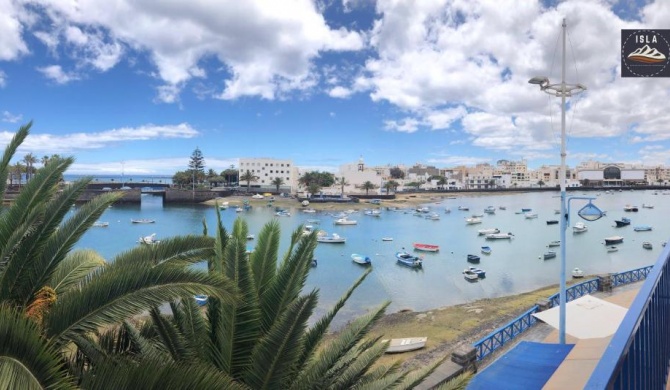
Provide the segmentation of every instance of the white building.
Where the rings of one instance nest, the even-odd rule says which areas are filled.
[[[341,165],[335,176],[338,181],[343,176],[348,184],[344,188],[345,194],[362,193],[366,192],[359,187],[368,181],[378,188],[369,191],[370,194],[378,194],[390,175],[390,167],[366,167],[362,156],[358,162]],[[340,194],[342,187],[336,184],[327,192],[333,192],[333,194]]]
[[[608,186],[635,185],[647,183],[645,169],[621,163],[603,163],[591,161],[581,163],[577,168],[577,179],[585,185]]]
[[[276,185],[272,184],[276,178],[281,178],[284,182],[280,187],[280,192],[287,192],[294,193],[297,189],[298,171],[291,160],[264,158],[240,158],[239,167],[240,178],[248,171],[258,178],[257,180],[250,182],[250,187],[254,188],[258,191],[276,191]],[[246,182],[240,180],[240,187],[246,187]]]

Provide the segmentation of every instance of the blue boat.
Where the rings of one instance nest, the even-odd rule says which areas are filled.
[[[486,274],[487,273],[483,270],[482,269],[471,266],[466,270],[463,272],[469,271],[475,274],[480,278],[485,278]]]
[[[530,212],[533,210],[530,208],[522,208],[521,210],[523,213]]]
[[[358,264],[365,265],[369,265],[371,264],[371,260],[368,256],[357,254],[352,254],[351,257],[354,262]]]
[[[467,261],[471,263],[479,263],[480,261],[480,257],[476,255],[470,254],[468,254],[467,257]]]
[[[652,227],[648,225],[639,225],[641,226],[636,226],[634,227],[634,231],[651,231],[652,229]]]
[[[481,248],[481,252],[484,254],[491,254],[492,252],[492,251],[491,247],[487,246],[482,246]]]
[[[395,255],[399,264],[414,268],[418,268],[422,267],[422,259],[419,257],[411,255],[404,251],[399,251]]]
[[[630,225],[631,221],[629,218],[624,217],[619,220],[615,220],[616,226],[617,227],[621,227],[625,226]]]
[[[204,306],[206,305],[208,300],[208,296],[206,295],[195,295],[194,298],[196,302],[199,306]]]

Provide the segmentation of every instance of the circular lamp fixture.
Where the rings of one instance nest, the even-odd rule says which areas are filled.
[[[590,201],[589,203],[579,210],[577,214],[583,219],[589,221],[596,221],[604,216],[604,212],[601,210]]]

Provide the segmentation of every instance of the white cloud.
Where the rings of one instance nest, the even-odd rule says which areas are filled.
[[[2,112],[2,119],[0,119],[4,122],[11,123],[16,123],[22,120],[23,116],[20,114],[16,115],[11,113],[10,112],[6,110]]]
[[[446,156],[441,158],[432,158],[427,160],[428,163],[433,164],[443,164],[449,166],[457,166],[461,165],[472,166],[477,164],[486,163],[491,163],[491,159],[487,158],[476,157],[462,156]]]
[[[36,69],[45,76],[58,84],[66,84],[72,81],[79,80],[79,76],[74,73],[70,73],[63,71],[60,65],[49,65],[51,66],[40,67]]]
[[[328,91],[328,95],[334,98],[348,98],[353,92],[353,91],[347,88],[340,86],[336,86]]]
[[[5,87],[6,85],[6,75],[1,69],[0,71],[0,88]]]
[[[196,137],[200,133],[187,123],[182,123],[175,125],[155,125],[151,124],[135,127],[126,127],[99,132],[83,133],[76,133],[61,135],[31,133],[21,146],[21,150],[39,153],[54,154],[66,154],[83,150],[100,149],[112,145],[125,142],[146,141],[161,139],[186,139]],[[7,144],[15,133],[5,131],[0,133],[0,144]]]
[[[388,130],[401,132],[412,133],[417,132],[421,123],[417,120],[413,118],[405,118],[398,121],[393,120],[389,120],[385,121],[385,129]]]
[[[333,118],[336,116],[336,113],[334,112],[330,112],[329,115],[332,119]]]
[[[124,45],[136,51],[146,51],[157,69],[157,76],[168,86],[181,86],[194,77],[202,77],[197,64],[205,57],[217,59],[228,68],[230,77],[218,81],[225,86],[219,96],[223,99],[236,99],[243,96],[256,96],[267,99],[281,98],[286,93],[306,90],[313,86],[315,77],[312,62],[321,52],[359,50],[364,47],[363,37],[357,32],[330,28],[311,0],[295,0],[282,2],[222,0],[217,2],[199,1],[149,2],[92,0],[74,3],[68,0],[35,0],[45,10],[44,16],[50,18],[54,26],[68,43],[86,47],[84,58],[93,66],[102,71],[109,69],[121,59]],[[167,101],[177,101],[176,96],[167,94]],[[159,91],[159,100],[166,96],[165,91]]]
[[[108,174],[119,175],[122,171],[126,175],[174,174],[173,173],[187,169],[189,160],[189,157],[177,157],[175,158],[147,159],[136,159],[111,162],[100,163],[90,162],[83,162],[77,161],[71,165],[67,172],[69,174],[93,175],[97,174],[101,175]],[[220,172],[228,168],[232,165],[239,166],[239,158],[223,159],[215,159],[205,157],[206,170],[212,169],[216,172]]]
[[[22,38],[22,29],[21,20],[23,11],[18,3],[14,1],[0,1],[0,61],[8,61],[17,59],[21,56],[29,53],[29,49]]]

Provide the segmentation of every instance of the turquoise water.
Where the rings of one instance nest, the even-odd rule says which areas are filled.
[[[269,219],[278,218],[282,229],[281,251],[287,248],[290,232],[309,219],[320,219],[320,229],[348,238],[346,244],[319,244],[315,254],[319,262],[309,275],[307,289],[320,289],[319,314],[328,310],[365,269],[351,261],[350,255],[355,252],[372,258],[373,271],[338,316],[339,325],[388,299],[392,301],[388,313],[407,308],[421,310],[462,303],[481,298],[497,297],[533,290],[559,281],[560,256],[550,260],[541,260],[549,242],[560,238],[559,225],[547,225],[546,220],[559,218],[553,211],[561,206],[557,192],[545,192],[476,196],[463,196],[456,199],[440,199],[426,205],[442,217],[436,221],[413,216],[411,212],[383,211],[380,218],[365,216],[361,211],[348,216],[359,223],[354,226],[335,226],[334,217],[326,213],[307,214],[294,207],[292,217],[275,217],[273,208],[262,207],[238,214],[232,207],[221,212],[227,229],[239,215],[248,222],[250,233],[257,234]],[[571,227],[567,233],[567,270],[578,266],[588,275],[626,270],[653,264],[662,249],[661,243],[670,237],[670,226],[665,220],[670,213],[670,196],[654,195],[652,191],[624,191],[611,194],[601,193],[594,202],[609,215],[595,222],[587,222],[588,232],[573,235]],[[155,233],[158,239],[180,234],[202,234],[202,219],[206,220],[211,230],[215,225],[215,212],[213,208],[196,205],[163,206],[160,197],[144,196],[141,205],[115,206],[107,210],[100,220],[111,222],[108,228],[91,228],[77,246],[95,249],[108,259],[136,245],[139,237]],[[394,254],[403,247],[411,251],[413,242],[440,245],[439,253],[421,253],[424,258],[423,269],[415,270],[396,264]],[[486,271],[486,278],[475,283],[467,282],[462,275],[468,253],[481,255],[481,262],[478,266]],[[488,241],[476,231],[484,228],[499,228],[502,233],[513,232],[515,239]],[[485,214],[481,224],[466,225],[465,219],[474,213],[481,214],[488,205],[507,207],[493,215]],[[618,252],[606,253],[603,238],[619,234],[625,239]],[[578,221],[577,210],[586,203],[581,200],[573,200],[571,226]],[[523,208],[532,208],[540,217],[527,220],[523,214],[515,214]],[[633,222],[625,228],[615,228],[614,220],[628,216]],[[156,219],[156,224],[131,224],[129,220],[139,218]],[[635,225],[652,225],[654,230],[647,232],[633,232]],[[623,212],[625,204],[635,204],[640,208],[638,213]],[[482,255],[480,249],[484,244],[493,248],[492,255]],[[642,241],[650,241],[654,246],[653,250],[642,249]],[[655,205],[653,209],[642,208],[642,203]],[[469,211],[456,210],[460,205],[470,207]],[[383,242],[381,237],[393,237],[395,241]]]

